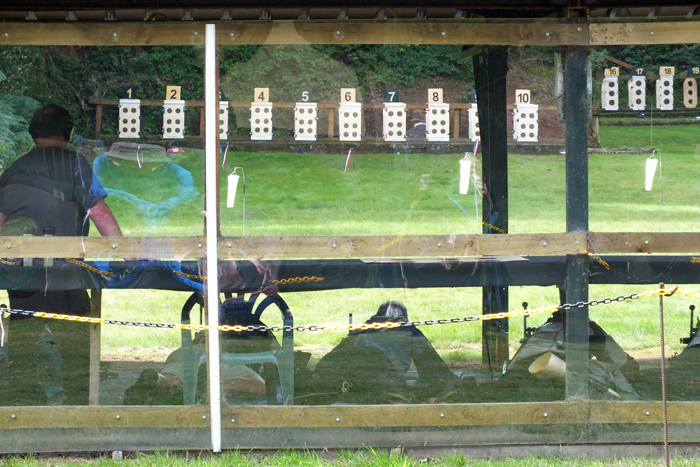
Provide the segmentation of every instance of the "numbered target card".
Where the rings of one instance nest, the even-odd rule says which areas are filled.
[[[696,108],[697,104],[697,77],[700,76],[700,66],[692,66],[688,68],[688,77],[684,81],[683,87],[684,97],[684,104],[685,108],[692,109]]]
[[[362,104],[356,101],[356,88],[341,88],[340,93],[340,103],[338,111],[339,115],[338,121],[339,123],[339,137],[340,141],[361,141],[362,113]]]
[[[185,101],[181,99],[181,86],[166,86],[166,99],[163,108],[163,137],[166,139],[180,139],[184,138],[185,126]]]
[[[229,107],[229,102],[227,101],[222,88],[221,87],[219,95],[219,113],[218,117],[219,121],[219,136],[220,140],[227,140],[228,138]]]
[[[619,67],[614,67],[605,69],[605,74],[603,82],[601,86],[601,105],[605,111],[617,111],[619,108]]]
[[[317,137],[317,119],[318,112],[317,103],[313,102],[312,88],[299,88],[295,109],[295,140],[300,141],[316,141]]]
[[[272,115],[273,105],[270,101],[270,93],[269,88],[254,88],[254,99],[251,105],[251,140],[271,140],[273,135],[273,126]]]
[[[673,110],[673,83],[675,72],[675,67],[669,66],[662,66],[659,71],[659,78],[656,82],[656,105],[658,110]]]
[[[137,96],[136,87],[132,85],[127,85],[122,88],[122,96],[119,102],[119,138],[139,138],[140,130],[140,100]]]
[[[399,89],[386,88],[384,94],[383,129],[384,141],[406,141],[406,104],[399,101]]]
[[[531,103],[531,95],[530,90],[518,89],[516,92],[516,108],[513,117],[513,137],[519,142],[537,142],[539,138],[538,133],[538,105]]]
[[[426,114],[426,136],[429,141],[449,141],[449,119],[450,105],[443,102],[443,89],[432,88],[428,90],[428,106]]]
[[[646,101],[646,69],[643,67],[634,67],[632,70],[632,75],[628,83],[628,98],[629,106],[632,110],[641,111],[645,111]]]

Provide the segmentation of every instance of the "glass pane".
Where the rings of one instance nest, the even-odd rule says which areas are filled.
[[[202,90],[203,50],[191,47],[17,47],[0,49],[0,67],[2,71],[0,164],[0,206],[3,242],[7,252],[0,266],[0,281],[6,292],[1,301],[13,311],[3,315],[1,351],[0,405],[17,407],[16,415],[23,428],[36,429],[36,440],[26,443],[26,449],[97,449],[119,438],[131,446],[196,447],[209,446],[206,406],[196,413],[182,406],[179,416],[204,421],[199,424],[174,424],[157,408],[128,409],[122,406],[184,405],[182,366],[167,359],[182,347],[183,335],[178,328],[188,296],[203,289],[200,240],[168,238],[203,235],[204,188],[203,145],[199,131]],[[23,406],[63,406],[91,406],[85,417],[69,422],[70,412],[53,413],[53,431],[39,418],[31,425]],[[110,238],[97,246],[84,240],[86,236]],[[140,241],[128,241],[119,237],[148,237]],[[26,245],[36,236],[51,237]],[[174,62],[182,74],[171,74]],[[165,87],[175,86],[176,96]]]

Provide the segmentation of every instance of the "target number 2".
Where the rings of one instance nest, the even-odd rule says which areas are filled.
[[[166,99],[164,100],[180,100],[181,92],[181,86],[167,86],[166,89]]]

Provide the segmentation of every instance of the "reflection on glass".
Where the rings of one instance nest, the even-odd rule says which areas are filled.
[[[110,150],[96,158],[93,165],[94,172],[122,212],[129,215],[130,225],[134,230],[133,234],[139,233],[144,235],[162,232],[166,225],[179,230],[182,226],[172,220],[173,212],[176,208],[189,206],[200,194],[195,188],[194,179],[190,171],[173,162],[173,153],[168,153],[165,148],[157,145],[119,142],[113,144]]]
[[[103,236],[121,236],[120,228],[104,198],[108,195],[93,173],[86,158],[66,148],[73,132],[74,125],[67,110],[57,105],[48,105],[40,108],[33,115],[28,129],[37,146],[5,169],[0,179],[0,222],[2,236],[83,236],[88,234],[90,218]],[[54,322],[13,314],[10,320],[12,338],[9,342],[7,371],[4,376],[7,383],[4,402],[13,405],[63,404],[82,405],[88,403],[89,327],[81,327],[77,333],[74,323],[58,321]],[[85,290],[15,290],[8,291],[10,307],[14,309],[51,312],[76,316],[90,316],[90,304]],[[34,260],[24,259],[21,266],[33,266]],[[5,261],[9,267],[20,266],[16,261]]]

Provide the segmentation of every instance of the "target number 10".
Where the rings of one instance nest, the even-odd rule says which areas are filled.
[[[526,90],[520,89],[516,91],[516,104],[529,104],[530,102],[530,90]]]

